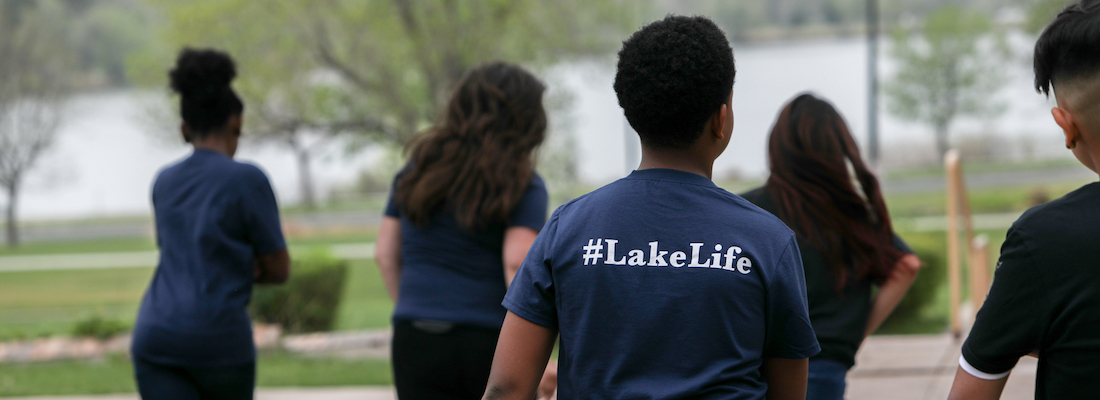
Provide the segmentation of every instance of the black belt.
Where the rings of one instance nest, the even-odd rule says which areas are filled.
[[[455,324],[450,322],[434,320],[412,320],[411,325],[415,328],[421,331],[434,334],[442,334],[451,331],[455,326]]]

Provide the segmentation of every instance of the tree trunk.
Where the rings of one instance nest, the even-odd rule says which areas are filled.
[[[948,135],[949,121],[943,120],[935,122],[935,132],[936,148],[939,160],[941,163],[944,161],[945,153],[949,150],[950,146],[948,140]]]
[[[7,187],[8,195],[8,205],[6,213],[7,243],[9,247],[16,247],[19,243],[17,224],[15,210],[16,212],[18,189],[19,182],[16,179],[11,185]]]
[[[314,191],[310,166],[311,158],[308,147],[297,147],[295,150],[299,173],[299,180],[301,195],[301,202],[304,207],[311,210],[316,208],[316,200]]]

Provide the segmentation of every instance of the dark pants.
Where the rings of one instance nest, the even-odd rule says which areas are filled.
[[[431,323],[400,321],[394,327],[392,350],[392,360],[395,386],[399,400],[440,399],[481,399],[485,390],[500,330],[496,329],[441,323]]]
[[[133,357],[133,364],[140,398],[147,400],[252,400],[255,383],[255,362],[239,366],[212,368],[181,367],[156,364]]]
[[[846,387],[846,379],[847,367],[843,364],[833,360],[822,358],[813,358],[809,360],[809,370],[808,381],[807,400],[843,400]]]

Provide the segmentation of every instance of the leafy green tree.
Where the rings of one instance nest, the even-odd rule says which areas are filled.
[[[1040,33],[1055,17],[1064,7],[1072,2],[1071,0],[1039,0],[1032,4],[1028,12],[1025,28],[1028,32],[1036,34]]]
[[[435,118],[451,87],[470,68],[486,61],[497,59],[538,67],[606,53],[633,27],[637,6],[615,0],[468,0],[402,0],[380,1],[324,0],[149,0],[165,12],[163,39],[167,49],[133,62],[137,74],[168,69],[172,52],[184,45],[224,48],[237,60],[241,74],[236,86],[247,102],[249,135],[264,141],[283,144],[297,155],[304,203],[313,203],[309,167],[312,151],[332,138],[342,135],[361,145],[380,142],[401,144]],[[155,79],[163,83],[162,72]]]
[[[994,100],[993,93],[1000,89],[1004,79],[1003,67],[1010,54],[1003,33],[995,29],[990,19],[982,14],[971,12],[955,5],[946,5],[929,14],[915,34],[899,29],[893,32],[891,55],[898,63],[898,71],[895,77],[883,86],[889,100],[888,107],[890,112],[902,118],[926,124],[934,129],[937,153],[942,157],[949,147],[949,129],[954,119],[961,115],[990,116],[1003,112],[1004,105]]]
[[[6,191],[8,203],[6,208],[7,242],[10,247],[19,243],[18,226],[16,219],[19,191],[27,175],[38,159],[52,144],[61,121],[63,104],[68,92],[73,70],[72,50],[67,40],[62,7],[55,1],[41,0],[0,1],[0,186]]]

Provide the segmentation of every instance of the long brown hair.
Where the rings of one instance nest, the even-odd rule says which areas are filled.
[[[542,98],[545,87],[537,78],[518,66],[500,62],[491,62],[471,70],[458,84],[439,123],[422,133],[410,144],[410,163],[396,187],[395,200],[414,224],[424,227],[429,225],[432,214],[442,207],[453,215],[460,225],[468,229],[477,230],[494,224],[505,223],[520,200],[533,175],[533,152],[543,141],[547,124]]]
[[[831,104],[808,94],[802,94],[786,105],[779,116],[769,138],[769,161],[771,173],[765,186],[777,203],[780,218],[800,236],[821,252],[829,266],[835,281],[837,291],[842,291],[851,280],[871,279],[880,283],[891,273],[895,264],[903,254],[893,246],[893,232],[891,223],[877,180],[864,163],[843,119]],[[861,188],[854,187],[845,159],[850,161]]]

